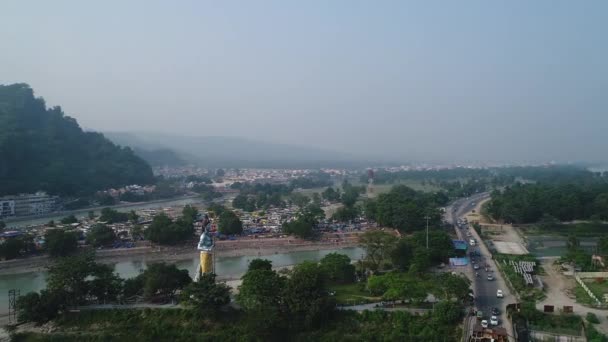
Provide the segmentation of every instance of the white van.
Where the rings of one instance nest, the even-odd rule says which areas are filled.
[[[469,243],[470,243],[471,246],[475,246],[476,244],[476,243],[475,239],[470,239]]]

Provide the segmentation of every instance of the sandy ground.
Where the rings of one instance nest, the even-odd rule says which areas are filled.
[[[546,288],[546,298],[542,301],[537,303],[537,309],[542,311],[545,305],[554,305],[556,311],[566,306],[572,306],[574,313],[584,317],[589,312],[593,312],[598,318],[601,323],[594,326],[603,334],[608,334],[608,317],[607,319],[608,310],[603,310],[586,307],[576,302],[572,290],[576,287],[576,283],[573,277],[569,276],[564,276],[559,269],[559,266],[554,265],[555,258],[547,258],[541,260],[541,264],[547,275],[540,276]]]

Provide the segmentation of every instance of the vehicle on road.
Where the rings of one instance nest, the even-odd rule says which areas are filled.
[[[470,238],[469,243],[471,246],[475,246],[476,244],[476,243],[475,239],[471,239]]]
[[[503,298],[504,294],[503,296],[503,291],[499,289],[496,294],[497,298]]]
[[[478,319],[482,319],[483,317],[483,312],[480,310],[479,309],[476,313],[477,320]]]
[[[496,316],[500,315],[500,310],[497,308],[496,307],[492,308],[492,312],[491,310],[492,315]]]
[[[491,274],[487,276],[487,280],[490,281],[494,280],[493,276]]]
[[[488,328],[488,321],[486,320],[482,320],[481,322],[481,326],[484,328]]]
[[[497,316],[493,316],[495,315],[491,316],[490,320],[490,324],[493,326],[497,326],[498,324],[498,320]]]
[[[474,268],[475,270],[479,270],[480,268],[481,267],[477,264],[474,264]]]

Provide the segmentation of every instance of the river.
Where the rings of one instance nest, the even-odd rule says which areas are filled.
[[[0,275],[0,315],[8,313],[8,291],[11,289],[19,289],[21,296],[32,291],[39,291],[45,288],[46,284],[46,272],[32,272],[27,273]],[[364,254],[364,250],[358,247],[348,247],[348,248],[313,251],[301,251],[264,256],[258,257],[270,260],[274,267],[281,267],[298,264],[304,261],[318,261],[326,255],[333,252],[337,252],[348,256],[353,260],[358,260],[362,258]],[[237,278],[246,272],[249,262],[258,256],[239,256],[237,257],[218,257],[216,261],[216,272],[219,278]],[[145,256],[127,261],[119,262],[114,265],[116,272],[123,278],[130,278],[139,274],[146,266]],[[193,277],[199,262],[198,257],[186,259],[175,262],[178,268],[183,269],[187,269]]]
[[[78,218],[83,218],[88,217],[88,212],[92,210],[96,215],[100,215],[101,210],[105,207],[98,207],[86,209],[54,213],[40,216],[9,219],[5,221],[10,228],[24,228],[28,226],[45,224],[51,220],[58,221],[71,214],[75,215]],[[199,197],[189,197],[184,198],[129,204],[125,204],[109,207],[121,212],[127,212],[131,210],[155,209],[178,206],[176,207],[182,207],[189,204],[202,204],[203,200]]]

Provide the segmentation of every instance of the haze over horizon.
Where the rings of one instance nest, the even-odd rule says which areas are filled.
[[[391,160],[478,161],[607,161],[608,140],[603,137],[608,124],[606,89],[608,85],[608,39],[605,34],[606,1],[569,2],[544,0],[532,2],[517,1],[503,2],[363,2],[349,1],[265,2],[263,7],[251,2],[140,1],[89,3],[74,1],[5,1],[0,12],[0,40],[4,43],[0,60],[0,84],[27,83],[51,106],[59,105],[82,126],[99,131],[161,132],[172,135],[228,136],[313,147]]]

